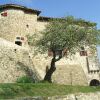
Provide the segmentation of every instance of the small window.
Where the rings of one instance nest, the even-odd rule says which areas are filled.
[[[21,37],[21,40],[24,40],[24,37]]]
[[[16,37],[17,40],[24,40],[24,37]]]
[[[2,14],[1,12],[1,16],[7,17],[5,16],[7,16],[7,12],[3,12]]]
[[[26,27],[29,28],[29,25],[27,23]]]
[[[20,37],[16,37],[16,39],[20,40]]]
[[[87,51],[80,51],[80,56],[87,56]]]
[[[84,47],[81,47],[80,54],[80,56],[87,56],[87,52]]]
[[[20,41],[15,41],[15,45],[16,43],[17,45],[22,46],[22,42]]]

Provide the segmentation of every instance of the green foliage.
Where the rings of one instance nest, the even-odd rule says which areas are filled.
[[[41,96],[45,97],[58,95],[58,96],[70,94],[75,93],[81,93],[79,92],[83,93],[94,92],[100,91],[100,87],[95,87],[83,86],[79,86],[63,85],[54,84],[44,83],[34,83],[36,84],[29,83],[25,84],[27,83],[19,83],[15,84],[0,84],[0,100],[5,99],[12,99],[16,98],[17,99],[19,97],[26,97]]]
[[[75,53],[76,51],[80,49],[80,47],[85,46],[93,46],[97,44],[100,44],[100,38],[97,37],[100,37],[100,33],[96,28],[96,23],[91,23],[93,22],[86,21],[82,19],[76,19],[72,16],[68,16],[68,17],[60,19],[58,18],[59,19],[54,19],[50,20],[48,25],[47,25],[45,30],[42,33],[41,31],[42,36],[37,40],[34,42],[34,46],[38,47],[38,50],[43,51],[44,54],[48,49],[54,50],[59,49],[64,50],[62,49],[67,48],[71,54]],[[30,37],[33,39],[35,38]]]
[[[28,76],[21,76],[23,77],[19,77],[17,80],[17,83],[33,83],[32,79]]]

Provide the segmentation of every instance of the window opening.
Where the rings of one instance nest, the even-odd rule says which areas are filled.
[[[17,45],[22,46],[22,42],[20,41],[15,41],[15,45],[16,43]]]
[[[80,54],[80,56],[87,56],[87,52],[84,47],[81,47]]]
[[[7,12],[2,12],[1,15],[2,16],[6,17],[7,16]]]
[[[17,37],[15,38],[19,40],[20,38],[21,37]]]

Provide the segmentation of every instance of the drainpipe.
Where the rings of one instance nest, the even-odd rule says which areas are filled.
[[[86,57],[86,61],[87,65],[88,73],[90,72],[89,65],[88,57]]]

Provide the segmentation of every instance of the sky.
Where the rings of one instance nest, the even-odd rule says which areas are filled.
[[[100,0],[0,0],[0,5],[2,4],[6,4],[10,3],[23,5],[24,6],[35,9],[42,11],[40,15],[42,16],[57,17],[63,17],[72,15],[73,16],[77,18],[81,18],[87,20],[85,21],[89,21],[96,22],[97,24],[97,28],[100,29]],[[98,52],[99,50],[98,54],[100,59],[100,47],[98,47]]]
[[[88,21],[96,22],[98,24],[97,27],[98,28],[100,28],[100,0],[0,0],[0,4],[12,3],[17,4],[23,5],[31,8],[40,10],[42,11],[41,15],[45,16],[56,17],[63,17],[71,15],[76,17],[77,18],[82,18]]]

